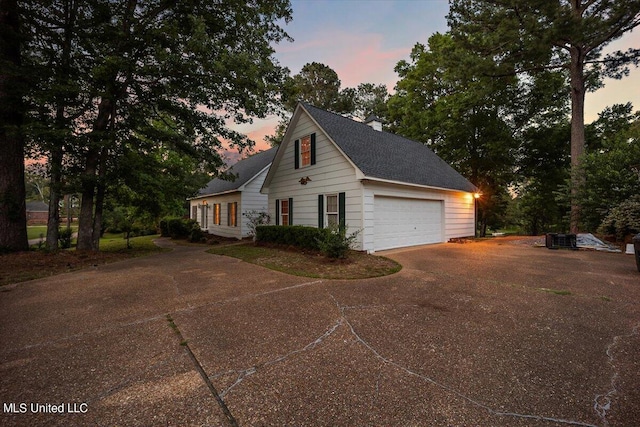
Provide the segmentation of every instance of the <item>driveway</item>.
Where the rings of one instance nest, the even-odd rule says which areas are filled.
[[[640,418],[640,276],[630,255],[593,252],[548,251],[505,239],[465,244],[442,244],[384,253],[404,265],[402,272],[378,279],[332,281],[289,276],[229,258],[207,254],[201,248],[175,247],[175,251],[0,288],[0,375],[1,425],[260,426],[635,426]]]

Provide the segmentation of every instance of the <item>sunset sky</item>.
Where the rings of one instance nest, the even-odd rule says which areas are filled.
[[[342,88],[355,87],[361,83],[385,84],[391,92],[398,78],[393,68],[402,59],[408,60],[411,49],[418,42],[425,44],[434,32],[447,32],[446,17],[448,10],[448,0],[292,0],[293,21],[283,27],[294,40],[294,43],[283,42],[276,46],[276,57],[280,64],[289,68],[292,75],[297,74],[306,63],[321,62],[336,71],[342,83]],[[630,75],[620,81],[606,80],[606,86],[595,93],[587,94],[586,107],[586,121],[591,123],[605,107],[618,103],[632,102],[636,110],[640,109],[640,69],[632,68]],[[256,120],[253,124],[238,128],[256,142],[256,152],[269,147],[262,138],[273,133],[278,118],[267,120]],[[640,46],[640,28],[609,45],[611,50],[626,49]]]

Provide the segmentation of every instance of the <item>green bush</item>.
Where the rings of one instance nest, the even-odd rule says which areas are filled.
[[[168,221],[171,217],[166,217],[162,219],[161,219],[159,224],[161,237],[169,237]]]
[[[71,247],[73,231],[73,229],[69,228],[60,228],[58,231],[58,237],[59,245],[61,249],[67,249]]]
[[[271,243],[296,246],[308,249],[316,250],[320,250],[318,243],[320,240],[324,240],[329,231],[328,229],[321,229],[313,227],[299,226],[274,226],[262,225],[256,227],[256,241],[260,243]]]
[[[198,223],[196,221],[193,225],[192,223],[192,228],[189,235],[189,241],[195,243],[200,243],[205,241],[205,234],[201,229]]]
[[[626,235],[640,233],[640,195],[635,195],[611,209],[602,222],[598,230],[604,234],[615,234],[617,239],[623,241]]]
[[[326,229],[327,231],[322,237],[318,238],[318,246],[321,252],[326,256],[330,258],[336,258],[343,259],[347,257],[348,252],[360,231],[358,230],[348,236],[346,234],[346,227],[341,227],[335,224],[333,224]]]
[[[190,238],[193,230],[196,226],[200,230],[198,223],[194,220],[190,219],[186,219],[179,217],[165,217],[160,222],[160,226],[161,236],[166,237],[170,237],[173,239],[183,239]]]

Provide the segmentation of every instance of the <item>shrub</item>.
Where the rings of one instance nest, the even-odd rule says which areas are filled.
[[[323,254],[329,258],[336,258],[343,259],[347,257],[348,252],[360,231],[358,230],[348,236],[346,234],[346,227],[333,224],[326,229],[327,231],[323,236],[318,239],[318,247]]]
[[[195,220],[178,217],[165,217],[160,222],[160,226],[161,236],[166,237],[170,237],[173,239],[183,239],[190,238],[192,231],[195,227],[200,228],[198,224]]]
[[[264,211],[252,210],[247,212],[243,215],[248,219],[247,226],[249,230],[249,236],[253,237],[253,240],[256,241],[256,227],[270,224],[270,217],[268,213]]]
[[[164,217],[166,218],[161,219],[159,224],[161,237],[169,237],[168,221],[170,218],[168,217]]]
[[[598,230],[604,234],[615,234],[617,239],[621,241],[629,234],[640,233],[640,195],[635,195],[610,210],[603,220]]]
[[[61,249],[67,249],[71,247],[71,246],[73,231],[71,228],[60,228],[58,232],[58,238],[59,244]]]
[[[201,229],[198,223],[196,221],[192,226],[189,236],[189,241],[194,243],[198,243],[206,241],[205,236],[205,234]]]
[[[256,227],[256,241],[260,243],[273,243],[287,245],[291,245],[313,250],[318,250],[320,249],[318,244],[319,240],[323,240],[329,229],[319,229],[314,227],[298,226],[275,226],[261,225]]]

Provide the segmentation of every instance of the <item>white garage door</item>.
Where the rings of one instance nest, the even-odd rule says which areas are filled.
[[[433,243],[438,243],[443,241],[442,201],[375,196],[374,201],[374,244],[375,250],[379,250]]]

